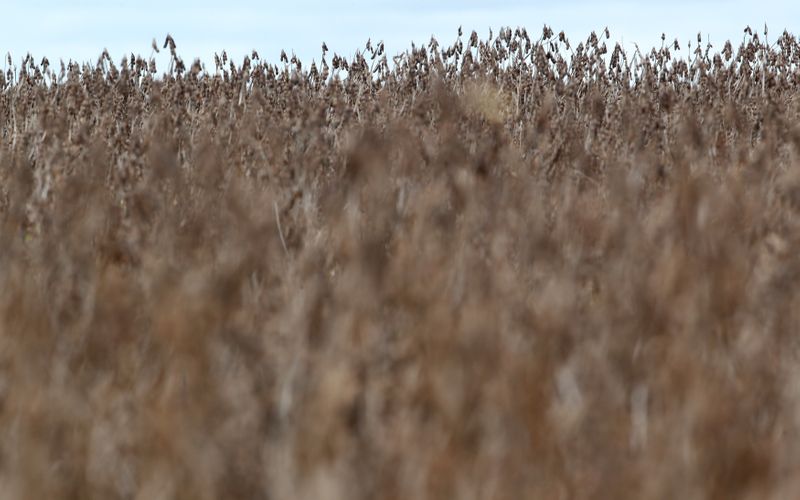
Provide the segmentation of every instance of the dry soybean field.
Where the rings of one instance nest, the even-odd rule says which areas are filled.
[[[0,499],[323,499],[793,499],[800,490],[800,45],[793,35],[746,29],[741,39],[711,47],[703,38],[623,50],[605,30],[577,40],[546,26],[540,31],[506,28],[487,34],[463,32],[391,55],[375,40],[347,57],[323,46],[314,64],[286,54],[269,61],[255,53],[234,62],[221,50],[213,62],[185,59],[171,36],[151,49],[170,62],[157,68],[153,54],[114,59],[106,51],[93,63],[6,58],[0,78]]]

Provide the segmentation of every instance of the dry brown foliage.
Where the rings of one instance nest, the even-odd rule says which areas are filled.
[[[213,71],[181,60],[170,36],[170,70],[159,77],[153,60],[133,55],[117,66],[105,52],[95,66],[8,61],[0,90],[0,499],[248,499],[793,498],[800,487],[800,253],[800,44],[788,33],[772,44],[749,31],[738,49],[666,45],[646,53],[606,49],[607,32],[576,45],[546,27],[539,38],[507,28],[485,40],[466,34],[445,48],[434,39],[389,61],[380,43],[349,59],[327,52],[310,67],[285,54],[275,66],[253,54],[237,66],[222,52]]]

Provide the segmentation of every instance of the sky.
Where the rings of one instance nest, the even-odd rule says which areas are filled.
[[[585,39],[593,29],[599,33],[608,25],[613,39],[632,51],[634,42],[643,47],[661,46],[661,32],[671,40],[677,37],[684,46],[700,34],[720,49],[725,40],[740,41],[744,27],[750,25],[762,32],[766,22],[773,40],[785,30],[800,34],[800,2],[784,0],[741,1],[701,0],[679,0],[656,2],[625,0],[486,1],[354,0],[347,2],[312,0],[257,1],[253,0],[137,0],[0,0],[0,10],[3,14],[3,28],[0,32],[0,54],[10,53],[17,64],[29,52],[37,60],[46,55],[51,62],[59,60],[95,61],[105,47],[116,61],[131,53],[149,56],[154,37],[161,46],[168,32],[175,39],[179,56],[188,62],[198,57],[210,65],[214,54],[224,49],[238,61],[255,48],[263,59],[277,63],[281,49],[297,54],[303,61],[319,60],[323,40],[333,52],[350,56],[371,38],[373,42],[383,40],[389,55],[405,51],[411,42],[426,43],[433,34],[442,44],[454,41],[460,24],[467,35],[474,29],[485,39],[490,28],[523,26],[538,37],[545,23],[557,32],[563,29],[573,43]]]

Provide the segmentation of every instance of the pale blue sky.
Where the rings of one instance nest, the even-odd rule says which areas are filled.
[[[574,42],[608,25],[614,38],[630,48],[635,41],[642,46],[660,45],[660,33],[665,32],[670,39],[677,37],[684,43],[701,31],[717,44],[727,39],[741,40],[743,27],[748,24],[762,32],[765,21],[769,26],[772,40],[785,29],[800,34],[800,1],[774,0],[753,1],[679,0],[671,2],[640,2],[628,0],[600,1],[579,0],[511,1],[448,0],[437,2],[418,0],[357,0],[346,2],[296,0],[258,2],[253,0],[173,0],[169,1],[85,0],[2,0],[3,28],[0,32],[0,53],[11,52],[16,62],[30,51],[37,60],[45,55],[52,61],[62,58],[94,61],[105,47],[117,61],[126,53],[150,54],[150,42],[155,37],[160,44],[168,32],[176,39],[179,53],[187,62],[198,56],[208,63],[215,52],[225,49],[238,59],[255,48],[266,59],[276,61],[282,48],[296,53],[306,61],[319,58],[321,41],[326,41],[331,50],[350,55],[369,39],[384,40],[389,54],[404,50],[411,41],[426,42],[432,33],[443,42],[452,41],[460,24],[468,34],[474,28],[484,37],[490,28],[524,26],[537,35],[545,22],[558,32],[563,29]]]

